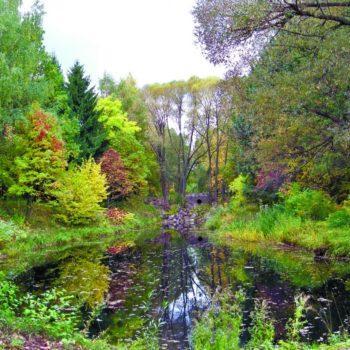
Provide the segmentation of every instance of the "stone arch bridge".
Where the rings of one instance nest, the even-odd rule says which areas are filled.
[[[209,195],[206,193],[194,193],[186,195],[186,203],[188,207],[194,207],[199,205],[208,204],[210,203]]]

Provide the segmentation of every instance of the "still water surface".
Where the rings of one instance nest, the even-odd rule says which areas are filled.
[[[104,299],[106,304],[90,326],[90,336],[94,337],[103,332],[115,345],[122,339],[130,339],[141,332],[150,321],[160,326],[160,342],[165,349],[188,349],[190,345],[189,337],[194,324],[204,310],[208,308],[215,292],[227,288],[233,291],[243,287],[247,297],[244,307],[244,325],[248,328],[255,299],[263,299],[267,301],[275,322],[277,339],[284,338],[286,321],[294,314],[294,298],[301,293],[308,295],[310,299],[307,314],[308,324],[303,333],[305,341],[323,341],[330,331],[334,332],[348,328],[350,309],[350,264],[345,262],[314,261],[313,257],[305,252],[292,249],[237,245],[233,248],[215,246],[193,236],[188,240],[173,232],[161,234],[158,238],[140,243],[135,247],[114,255],[111,248],[108,253],[88,248],[72,252],[71,256],[61,261],[37,268],[27,272],[18,278],[18,282],[25,290],[38,291],[55,286],[62,287],[75,294],[87,309]],[[249,334],[245,330],[242,337],[242,342],[247,341]]]

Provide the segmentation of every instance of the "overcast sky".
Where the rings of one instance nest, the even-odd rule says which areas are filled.
[[[109,72],[117,79],[124,77],[129,73],[133,75],[141,86],[149,83],[185,79],[193,75],[197,75],[201,77],[210,76],[222,76],[224,69],[213,66],[207,62],[194,42],[193,29],[193,23],[191,12],[195,0],[54,0],[42,0],[46,13],[44,18],[45,42],[48,51],[56,54],[64,70],[72,66],[76,58],[83,63],[95,84],[104,72]],[[29,8],[34,0],[23,0],[24,7]]]

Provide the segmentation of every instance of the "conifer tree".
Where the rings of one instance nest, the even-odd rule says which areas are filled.
[[[77,141],[80,147],[80,152],[79,161],[97,156],[103,151],[103,143],[105,136],[102,124],[99,121],[99,113],[96,108],[97,100],[97,95],[94,90],[94,87],[91,87],[89,76],[85,76],[84,67],[78,62],[76,62],[69,72],[68,75],[68,82],[66,86],[68,94],[68,102],[72,111],[73,117],[77,118],[79,122],[80,131],[77,138]]]

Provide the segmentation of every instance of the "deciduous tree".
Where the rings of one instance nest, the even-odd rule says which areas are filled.
[[[60,178],[56,181],[52,194],[55,198],[51,203],[56,212],[55,215],[57,220],[65,224],[80,225],[84,225],[93,223],[102,219],[104,210],[101,206],[102,202],[107,198],[107,183],[105,175],[101,171],[101,166],[92,159],[83,162],[82,166],[72,168],[61,174]]]
[[[16,142],[20,142],[22,153],[14,159],[13,168],[11,169],[12,175],[15,180],[14,184],[8,189],[8,194],[23,197],[36,201],[39,200],[47,200],[52,197],[51,192],[53,184],[65,169],[66,164],[64,143],[62,140],[58,123],[55,117],[42,111],[36,107],[33,112],[28,115],[28,119],[17,138]]]

